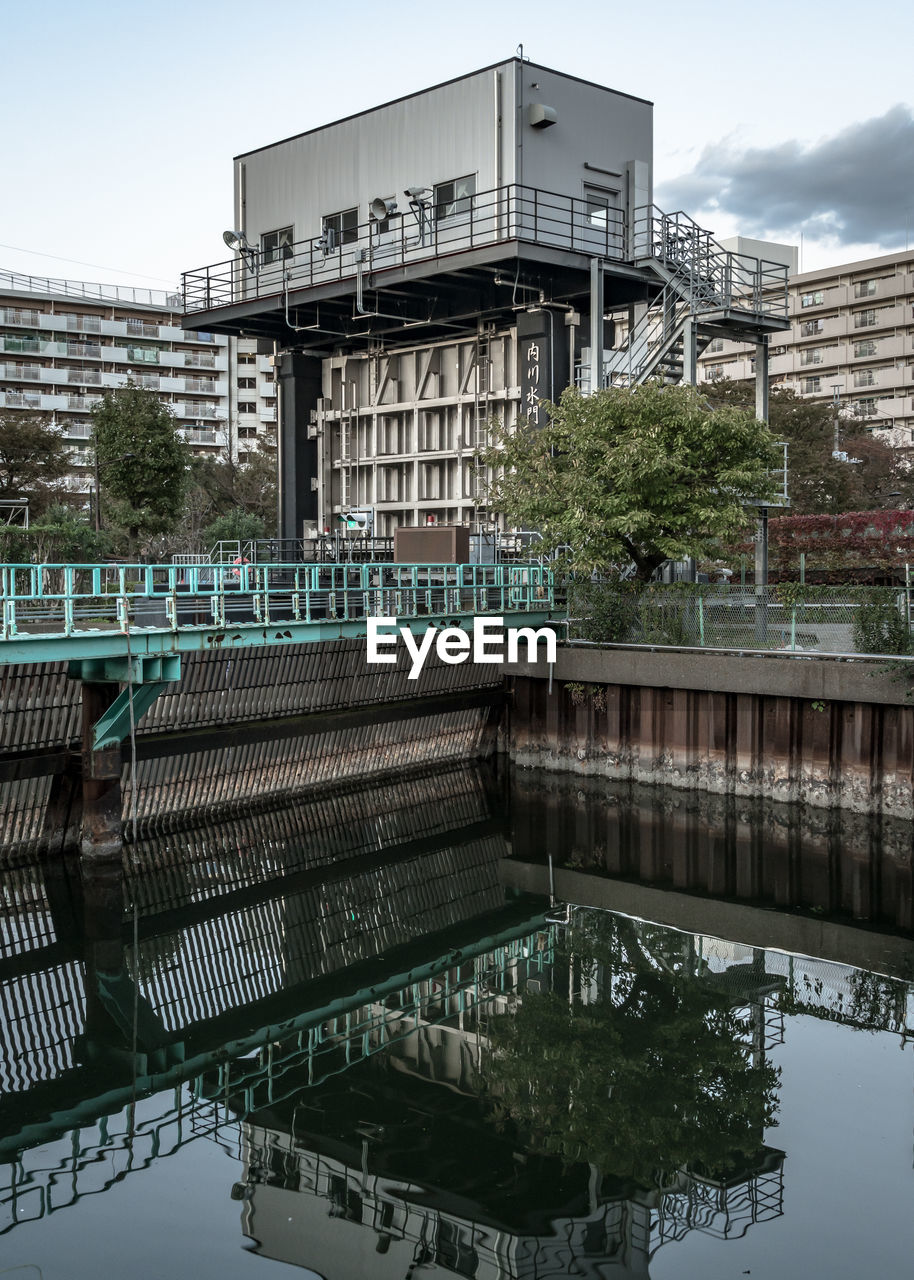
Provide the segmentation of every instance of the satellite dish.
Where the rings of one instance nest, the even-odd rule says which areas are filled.
[[[244,252],[251,249],[244,232],[239,230],[227,230],[223,232],[223,239],[226,245],[234,251]]]
[[[372,217],[378,221],[382,221],[396,214],[397,210],[397,204],[394,198],[385,198],[379,196],[372,200],[369,206],[369,211]]]

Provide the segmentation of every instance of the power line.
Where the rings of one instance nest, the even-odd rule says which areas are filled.
[[[113,268],[104,265],[72,259],[38,251],[34,251],[7,244],[0,244],[0,248],[35,256],[92,268],[109,272],[158,282],[164,284],[173,284],[173,282],[160,277],[154,277],[136,272]]]

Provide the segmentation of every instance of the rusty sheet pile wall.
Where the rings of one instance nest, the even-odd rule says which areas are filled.
[[[515,668],[506,743],[512,759],[518,764],[746,797],[763,796],[782,801],[911,819],[914,815],[914,703],[905,700],[905,686],[893,682],[884,662],[828,662],[812,658],[684,655],[679,653],[571,649],[560,651],[552,682]]]

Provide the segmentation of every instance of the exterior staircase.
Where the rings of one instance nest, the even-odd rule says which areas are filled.
[[[710,235],[685,213],[665,214],[652,205],[636,210],[632,228],[630,259],[637,266],[649,269],[662,287],[630,327],[622,344],[610,352],[603,365],[603,386],[630,387],[656,377],[667,383],[680,382],[684,373],[685,326],[697,319],[720,323],[755,325],[778,318],[787,321],[787,269],[784,265],[726,251]],[[711,339],[696,332],[696,355],[701,352]]]

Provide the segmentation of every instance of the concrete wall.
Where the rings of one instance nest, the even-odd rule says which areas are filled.
[[[513,689],[506,729],[506,745],[516,763],[749,797],[756,796],[907,818],[914,817],[914,707],[905,700],[905,686],[894,682],[884,663],[860,661],[842,663],[777,656],[762,658],[593,649],[560,651],[550,690],[546,670],[519,664],[513,668]]]

